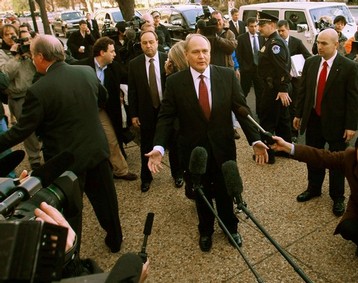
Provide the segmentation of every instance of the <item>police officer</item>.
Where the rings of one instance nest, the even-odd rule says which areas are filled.
[[[291,124],[288,106],[290,105],[291,99],[289,95],[290,85],[290,69],[291,61],[289,51],[287,46],[279,35],[276,30],[276,24],[279,19],[274,16],[263,12],[259,12],[259,33],[267,40],[259,52],[259,63],[258,65],[259,73],[264,82],[264,88],[261,103],[260,123],[263,128],[268,131],[282,137],[286,140],[291,140]],[[275,155],[274,151],[270,150],[268,163],[273,164],[275,161]]]

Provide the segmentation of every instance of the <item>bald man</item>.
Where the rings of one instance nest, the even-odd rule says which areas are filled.
[[[305,63],[302,76],[302,88],[298,94],[296,111],[293,125],[301,134],[306,133],[306,144],[313,147],[320,148],[324,148],[327,143],[330,151],[341,151],[345,150],[349,142],[354,136],[356,132],[358,119],[358,93],[357,64],[337,53],[337,49],[339,45],[337,32],[333,29],[327,29],[319,33],[317,40],[318,50],[318,55],[308,58]],[[340,172],[336,170],[329,170],[329,192],[330,196],[333,201],[333,213],[337,216],[342,216],[345,210],[344,195],[344,175]],[[307,164],[308,174],[308,185],[306,191],[297,196],[297,201],[304,202],[321,195],[322,185],[325,175],[325,169],[320,169]]]

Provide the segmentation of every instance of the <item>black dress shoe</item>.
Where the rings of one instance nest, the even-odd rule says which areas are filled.
[[[188,199],[193,200],[195,200],[196,196],[195,195],[195,191],[186,184],[185,185],[185,195]]]
[[[122,240],[120,239],[119,241],[115,241],[111,240],[108,234],[107,234],[105,238],[105,243],[112,253],[116,253],[120,251]]]
[[[150,182],[142,182],[141,185],[141,191],[143,192],[147,192],[150,188]]]
[[[297,197],[297,201],[300,202],[305,202],[315,197],[318,197],[322,194],[320,193],[314,193],[308,190],[305,191],[299,195]]]
[[[177,188],[181,188],[183,186],[184,182],[183,178],[182,177],[178,177],[174,179],[176,189]]]
[[[343,215],[345,211],[345,205],[343,200],[334,200],[334,202],[332,210],[335,216],[339,217]]]
[[[201,251],[205,252],[209,252],[212,246],[212,240],[211,236],[200,236],[199,240],[199,244]]]
[[[241,247],[242,245],[242,238],[240,234],[238,233],[235,233],[231,234],[231,235],[238,246]],[[236,247],[232,242],[232,241],[229,237],[228,239],[229,243],[233,246]]]

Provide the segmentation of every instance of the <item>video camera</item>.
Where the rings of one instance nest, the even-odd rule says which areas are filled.
[[[315,23],[317,29],[320,31],[324,30],[328,28],[333,28],[333,25],[327,20],[325,18],[321,18],[318,22]]]
[[[17,36],[12,36],[12,40],[17,44],[19,44],[18,48],[16,52],[17,53],[21,55],[25,54],[30,52],[30,44],[26,44],[30,39],[29,37],[21,38],[15,37]]]
[[[217,23],[218,23],[216,18],[212,18],[211,15],[209,8],[205,5],[202,6],[203,10],[203,15],[197,17],[196,20],[196,29],[199,29],[201,34],[209,38],[210,37],[216,37],[217,27]]]
[[[67,152],[63,152],[51,159],[39,168],[33,171],[31,175],[22,180],[7,178],[0,178],[0,251],[0,263],[0,282],[48,282],[60,279],[64,261],[64,253],[67,236],[67,228],[31,220],[35,220],[34,211],[43,201],[63,212],[64,218],[70,218],[78,214],[81,209],[81,194],[78,180],[74,173],[65,170],[74,162],[73,155]],[[7,155],[4,159],[16,156],[16,151]],[[7,170],[0,166],[0,173]]]

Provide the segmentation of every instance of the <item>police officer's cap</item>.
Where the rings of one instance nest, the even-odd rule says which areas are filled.
[[[279,19],[276,17],[270,14],[263,12],[259,11],[258,14],[258,24],[260,25],[264,25],[264,24],[272,22],[277,23]]]

